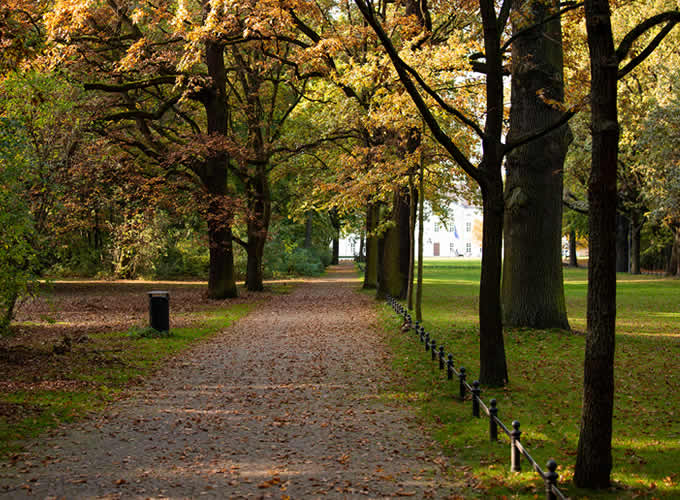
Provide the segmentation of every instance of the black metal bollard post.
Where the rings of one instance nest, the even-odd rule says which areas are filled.
[[[424,341],[424,337],[425,333],[424,327],[421,326],[419,334],[419,338],[421,343],[425,342]]]
[[[416,320],[414,328],[415,332],[418,333],[420,326],[420,324],[418,320]]]
[[[412,327],[412,320],[411,315],[407,313],[406,315],[405,313],[405,322],[407,326],[407,327],[409,331]]]
[[[448,356],[446,364],[447,364],[447,377],[448,381],[453,379],[454,366],[453,355],[449,353]]]
[[[513,431],[512,429],[511,434],[511,442],[510,440],[511,448],[511,471],[516,472],[521,472],[520,456],[520,452],[516,445],[516,442],[519,442],[521,437],[520,425],[519,421],[516,420],[512,422]]]
[[[149,300],[149,326],[157,331],[169,331],[169,291],[152,291],[147,293]]]
[[[466,374],[466,369],[462,366],[459,371],[459,393],[461,400],[465,400],[466,390],[465,384]]]
[[[443,371],[445,364],[445,359],[444,346],[440,344],[438,357],[439,363],[439,369]]]
[[[433,338],[430,345],[431,355],[432,362],[436,360],[437,352],[437,344],[435,340]]]
[[[479,387],[479,381],[475,380],[472,385],[472,416],[479,418],[480,416],[480,411],[479,398],[481,391]]]
[[[429,351],[430,343],[430,336],[428,332],[426,332],[425,335],[425,351]]]
[[[490,400],[489,414],[489,433],[491,442],[498,442],[498,427],[496,419],[498,413],[497,402],[495,398]]]
[[[546,490],[546,500],[557,500],[557,495],[553,492],[552,487],[557,485],[557,481],[559,476],[556,472],[557,464],[552,458],[547,463],[548,473],[547,471],[545,480]]]

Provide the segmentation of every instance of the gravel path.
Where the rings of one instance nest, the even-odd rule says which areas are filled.
[[[320,498],[453,497],[455,492],[441,472],[445,462],[405,409],[379,401],[376,396],[386,387],[389,362],[376,323],[373,298],[355,292],[359,284],[351,266],[338,266],[323,277],[301,285],[290,295],[276,296],[225,331],[170,363],[131,397],[112,405],[107,413],[76,425],[65,426],[54,436],[34,442],[18,462],[0,464],[0,498]]]

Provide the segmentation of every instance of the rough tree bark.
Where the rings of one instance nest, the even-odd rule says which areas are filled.
[[[630,273],[636,275],[641,274],[640,263],[641,248],[640,248],[642,224],[631,224],[631,236],[630,259]]]
[[[503,182],[501,168],[503,157],[501,138],[503,122],[503,58],[500,41],[501,34],[493,0],[480,0],[480,12],[482,17],[487,71],[485,88],[487,113],[484,131],[485,137],[482,142],[482,161],[478,169],[483,202],[483,247],[479,310],[480,332],[480,382],[489,386],[504,386],[508,381],[508,376],[504,345],[501,311],[501,282],[503,225],[504,209]]]
[[[418,251],[418,259],[417,286],[415,307],[416,315],[416,320],[422,322],[422,304],[423,282],[423,275],[424,225],[424,164],[421,154],[418,177]]]
[[[271,196],[268,176],[265,165],[254,167],[257,173],[249,178],[246,186],[247,192],[248,219],[247,226],[247,253],[246,286],[249,291],[264,291],[263,276],[263,263],[264,249],[267,238],[269,225],[271,217]]]
[[[483,207],[483,241],[482,268],[480,282],[479,320],[480,324],[480,382],[490,386],[504,386],[508,381],[508,377],[502,325],[500,291],[501,275],[503,215],[504,211],[503,198],[503,187],[499,168],[498,175],[494,175],[490,182],[482,187]]]
[[[378,280],[378,236],[374,233],[378,224],[379,212],[379,205],[374,203],[369,203],[367,208],[366,217],[366,248],[365,269],[363,287],[365,289],[376,289]]]
[[[223,153],[208,159],[202,169],[198,173],[209,197],[208,210],[208,230],[210,253],[208,288],[208,297],[215,299],[229,298],[238,296],[236,285],[233,258],[233,243],[231,225],[231,213],[226,207],[228,167],[228,158]],[[222,44],[211,42],[206,42],[206,64],[213,85],[204,92],[202,102],[206,113],[208,134],[226,135],[228,131],[226,85],[226,75],[224,63],[224,48]]]
[[[616,309],[616,279],[615,258],[617,189],[617,165],[619,130],[617,111],[617,81],[618,65],[613,40],[608,0],[585,0],[585,10],[591,73],[592,151],[592,164],[588,187],[589,215],[589,253],[586,342],[582,412],[574,480],[579,487],[604,488],[609,487],[612,464],[611,448],[614,384],[615,321]]]
[[[339,250],[340,228],[340,218],[338,214],[337,209],[334,208],[330,210],[329,215],[330,221],[333,228],[332,249],[332,259],[331,264],[335,265],[339,265]]]
[[[578,267],[578,263],[576,243],[576,232],[572,229],[569,233],[569,267]]]
[[[407,286],[407,308],[411,311],[413,308],[413,290],[415,246],[415,228],[417,212],[417,202],[416,204],[417,197],[414,183],[413,174],[412,171],[409,175],[409,198],[410,202],[409,213],[409,262]]]
[[[402,236],[403,231],[400,231],[400,226],[403,216],[403,203],[399,188],[395,188],[393,193],[392,208],[390,216],[390,226],[384,231],[382,238],[382,251],[379,264],[380,268],[378,285],[376,297],[382,299],[388,295],[401,299],[405,299],[405,289],[403,288],[406,280],[403,275],[402,266],[403,245]],[[408,218],[408,204],[406,207],[406,218]]]
[[[360,240],[359,250],[358,261],[361,262],[365,262],[365,235],[361,233]]]
[[[502,289],[504,325],[520,327],[569,329],[564,294],[561,249],[562,225],[563,166],[571,136],[569,128],[565,125],[545,136],[516,149],[508,155],[506,162],[504,259]],[[563,112],[544,101],[540,95],[562,103],[564,96],[562,36],[560,19],[542,22],[559,7],[557,1],[514,0],[514,8],[518,11],[526,11],[526,15],[512,17],[514,34],[526,29],[527,17],[535,26],[522,34],[512,43],[512,77],[509,140],[544,128],[557,121]]]
[[[673,234],[673,242],[671,246],[670,258],[668,259],[668,263],[666,269],[666,275],[671,276],[675,276],[680,275],[680,228],[671,227]]]
[[[616,272],[628,273],[629,269],[629,235],[630,225],[627,217],[619,213],[616,215]]]
[[[305,238],[304,242],[303,247],[308,249],[312,247],[313,220],[313,211],[308,211],[306,215],[305,232]]]
[[[411,223],[410,225],[411,198],[407,188],[402,188],[397,191],[397,198],[395,201],[395,206],[397,213],[395,220],[399,241],[399,251],[397,256],[399,267],[399,278],[401,281],[401,286],[399,292],[398,297],[402,299],[407,299],[409,283],[409,273],[410,261],[412,238],[410,233]]]

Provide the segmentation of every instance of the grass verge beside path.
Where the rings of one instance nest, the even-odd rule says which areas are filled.
[[[234,302],[224,301],[218,306],[203,305],[192,311],[182,311],[181,327],[172,328],[170,337],[154,338],[141,338],[133,334],[141,329],[137,327],[124,331],[107,331],[103,328],[79,336],[76,329],[69,330],[70,345],[65,348],[56,343],[56,336],[48,331],[52,327],[69,326],[64,324],[35,324],[27,322],[33,330],[23,344],[20,333],[11,345],[0,348],[0,363],[4,372],[0,382],[0,459],[10,458],[21,451],[23,442],[65,422],[74,421],[88,412],[101,409],[109,402],[122,395],[125,389],[142,381],[165,361],[187,349],[197,342],[219,332],[250,311],[260,299],[256,294]],[[287,283],[273,285],[273,293],[286,293],[290,288]],[[98,320],[105,326],[107,319],[105,310]],[[101,296],[93,294],[94,302],[101,303]],[[86,294],[79,290],[80,297]]]
[[[522,440],[541,467],[552,457],[559,465],[560,485],[573,498],[680,498],[680,413],[680,376],[676,368],[680,355],[680,314],[677,299],[680,294],[680,281],[648,276],[618,275],[617,310],[616,386],[613,449],[615,488],[600,492],[575,489],[572,483],[581,407],[583,362],[585,343],[587,273],[585,269],[565,269],[565,288],[569,320],[574,332],[521,329],[505,330],[505,337],[510,383],[505,389],[484,389],[482,396],[487,403],[492,398],[498,399],[499,417],[509,426],[514,419],[521,422]],[[544,498],[543,483],[523,459],[523,473],[510,473],[509,468],[509,441],[500,431],[499,443],[489,443],[487,418],[476,419],[471,416],[471,403],[457,400],[458,383],[450,383],[434,364],[415,335],[399,333],[399,320],[390,308],[383,307],[382,320],[389,336],[397,370],[405,375],[408,386],[396,389],[389,397],[407,401],[417,408],[430,431],[453,458],[453,463],[472,473],[474,485],[481,497]],[[469,383],[479,374],[477,305],[478,301],[479,261],[430,261],[425,264],[423,312],[425,329],[453,355],[456,367],[466,366]]]

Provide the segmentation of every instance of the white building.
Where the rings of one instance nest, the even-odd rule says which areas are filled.
[[[457,204],[451,204],[448,208],[448,216],[444,218],[434,215],[426,204],[423,238],[423,257],[453,258],[458,257],[481,257],[482,247],[482,214],[481,209],[467,205]],[[341,238],[339,255],[344,258],[357,256],[360,250],[360,235],[351,234]],[[416,243],[418,240],[418,232],[416,224]],[[416,257],[417,255],[417,242],[416,244]]]

